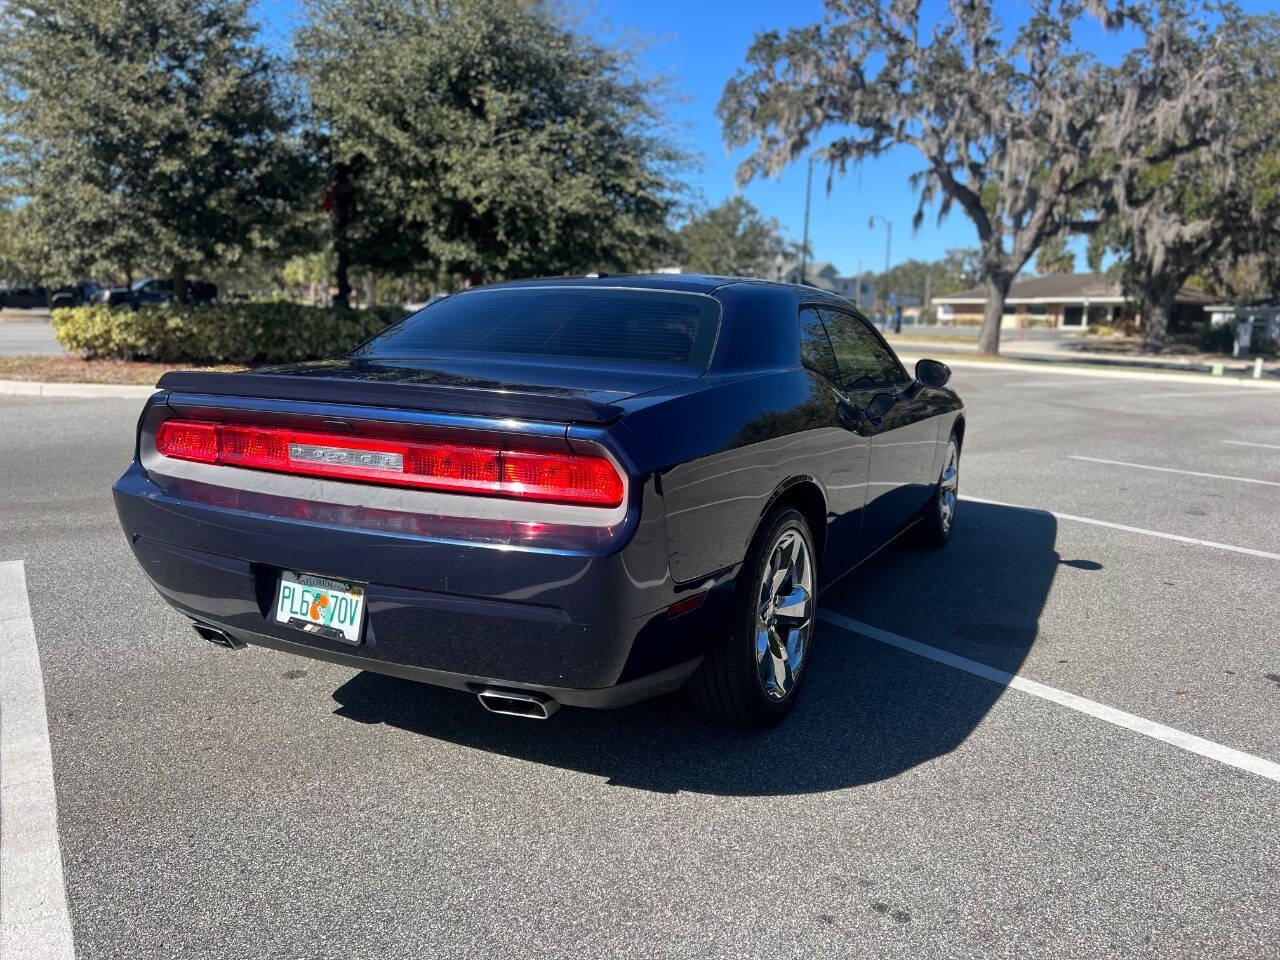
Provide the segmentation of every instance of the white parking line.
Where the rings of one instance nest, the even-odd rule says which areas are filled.
[[[1193,471],[1114,460],[1077,455],[1068,455],[1069,459],[1102,464],[1123,466],[1131,468],[1208,478],[1271,486],[1280,487],[1280,482],[1229,475],[1222,475],[1214,473]]]
[[[966,495],[960,500],[1010,508],[1037,511],[1048,514],[1059,520],[1065,520],[1194,545],[1280,561],[1280,554],[1256,549],[1232,545],[1137,527],[1118,523],[1073,515],[1037,507],[1033,507]]]
[[[43,682],[22,561],[0,562],[0,595],[5,597],[9,609],[0,623],[0,783],[0,942],[0,957],[28,960],[74,960],[74,947],[63,877]]]
[[[874,627],[827,609],[819,609],[819,618],[844,629],[913,654],[1063,706],[1111,724],[1272,781],[1280,783],[1280,764],[1205,739],[1088,699]]]
[[[1280,444],[1272,444],[1232,440],[1223,440],[1222,442],[1227,444],[1251,447],[1280,450]]]

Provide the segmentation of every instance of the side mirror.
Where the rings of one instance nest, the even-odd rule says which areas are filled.
[[[922,384],[928,387],[944,387],[951,377],[951,370],[948,365],[939,361],[930,359],[922,359],[917,362],[915,369],[915,377]]]

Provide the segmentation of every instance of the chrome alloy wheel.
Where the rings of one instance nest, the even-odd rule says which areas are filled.
[[[950,532],[954,517],[958,493],[958,450],[955,440],[951,439],[948,443],[944,468],[939,481],[938,498],[939,520],[942,532],[946,534]]]
[[[783,701],[796,686],[804,660],[807,655],[812,630],[815,604],[812,560],[807,542],[796,528],[786,528],[778,536],[770,552],[758,590],[755,654],[758,678],[765,695],[772,701]]]

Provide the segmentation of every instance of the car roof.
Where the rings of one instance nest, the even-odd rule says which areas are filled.
[[[604,275],[569,277],[547,277],[509,281],[470,288],[460,292],[465,293],[496,289],[534,288],[543,286],[615,287],[649,289],[662,291],[710,294],[724,287],[754,287],[772,291],[789,291],[802,300],[817,300],[850,307],[853,303],[845,298],[813,286],[779,283],[755,278],[698,274],[602,274]]]

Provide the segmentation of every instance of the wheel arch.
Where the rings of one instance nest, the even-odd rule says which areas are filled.
[[[817,561],[820,567],[823,560],[827,537],[827,503],[825,494],[815,479],[807,476],[796,476],[781,483],[760,513],[748,544],[748,552],[762,534],[766,521],[779,507],[790,506],[798,510],[805,518],[809,526]]]

